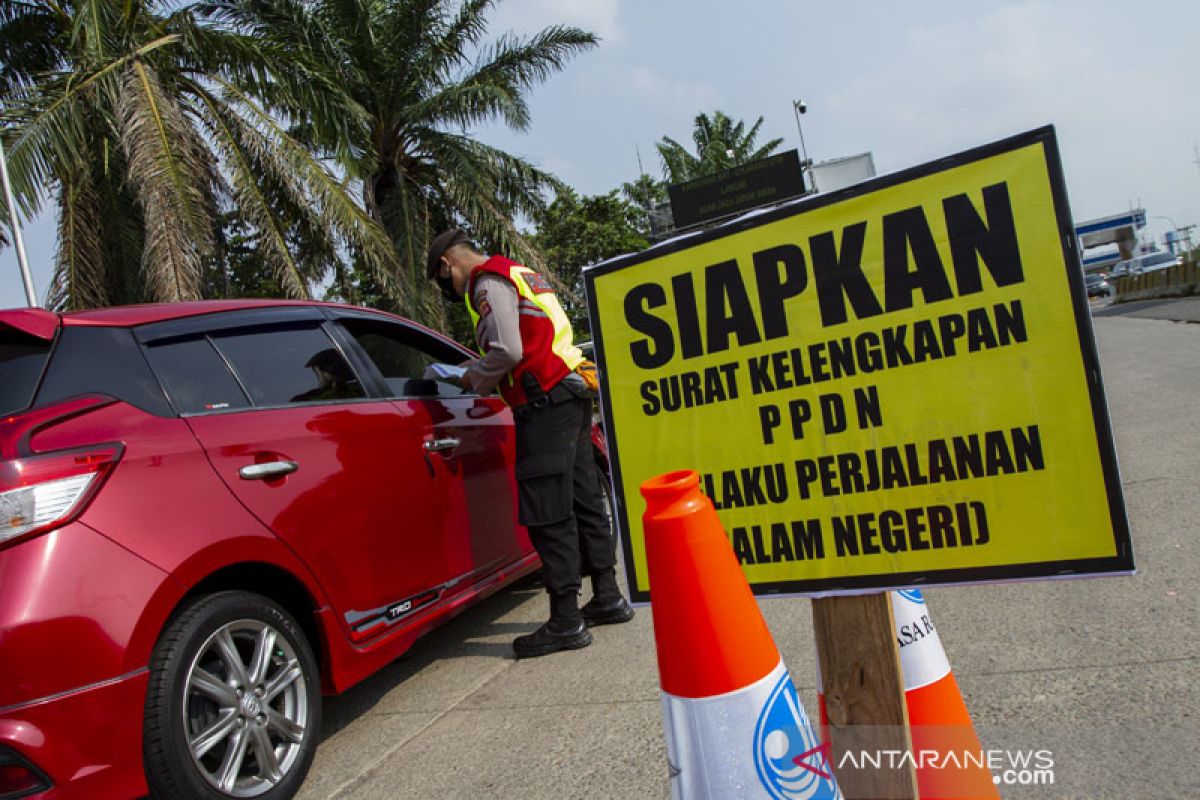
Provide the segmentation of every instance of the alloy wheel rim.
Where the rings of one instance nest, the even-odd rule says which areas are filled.
[[[205,641],[190,664],[184,688],[182,721],[186,743],[194,765],[209,785],[229,797],[255,797],[272,789],[290,772],[300,756],[310,718],[306,683],[294,646],[279,630],[260,620],[244,619],[224,624]]]

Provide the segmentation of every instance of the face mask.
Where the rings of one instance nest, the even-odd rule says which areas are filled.
[[[439,275],[434,278],[435,281],[445,298],[451,302],[458,302],[462,297],[455,292],[452,279],[449,277],[443,277]]]

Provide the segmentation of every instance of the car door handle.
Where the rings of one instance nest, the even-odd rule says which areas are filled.
[[[240,477],[247,480],[259,480],[277,478],[297,471],[299,464],[294,461],[286,460],[248,465],[239,470]]]
[[[423,445],[424,449],[428,452],[441,452],[455,449],[461,445],[461,440],[454,437],[446,437],[444,438],[437,438],[425,441]]]

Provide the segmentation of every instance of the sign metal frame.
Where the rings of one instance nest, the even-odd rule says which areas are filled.
[[[1134,564],[1129,525],[1121,489],[1117,460],[1091,325],[1090,314],[1054,127],[1045,126],[898,172],[883,175],[832,193],[806,197],[745,215],[707,229],[665,241],[643,251],[611,259],[584,271],[594,346],[602,384],[601,396],[615,491],[614,515],[619,523],[625,567],[632,599],[640,604],[649,601],[649,591],[640,587],[633,554],[619,438],[607,377],[610,362],[597,302],[597,282],[616,272],[717,240],[812,211],[1032,146],[1043,148],[1055,218],[1054,226],[1060,239],[1076,333],[1086,377],[1088,396],[1116,554],[1103,557],[843,576],[816,580],[750,581],[755,594],[822,596],[848,595],[905,587],[1093,576],[1104,574],[1133,574]],[[696,468],[682,463],[671,468]]]

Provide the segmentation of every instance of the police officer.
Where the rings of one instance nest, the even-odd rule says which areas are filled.
[[[461,380],[465,389],[486,395],[496,388],[514,412],[519,523],[525,525],[543,564],[543,578],[550,600],[550,620],[533,633],[515,639],[512,646],[518,659],[591,645],[590,626],[628,622],[635,614],[619,590],[615,573],[615,541],[604,509],[590,441],[591,413],[595,393],[575,370],[585,361],[580,350],[574,346],[571,325],[544,276],[501,255],[485,256],[478,252],[462,229],[450,229],[435,237],[428,252],[427,273],[450,299],[465,298],[482,358],[468,362]],[[593,598],[581,610],[578,605],[582,574],[591,576]]]

